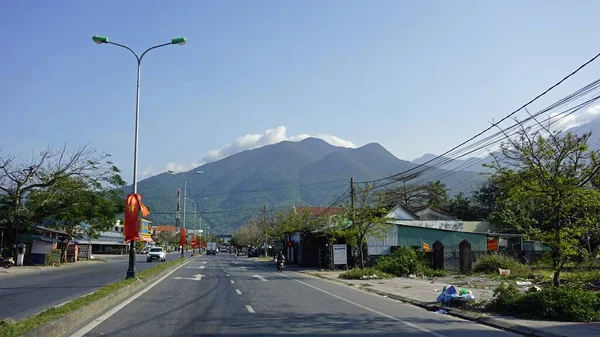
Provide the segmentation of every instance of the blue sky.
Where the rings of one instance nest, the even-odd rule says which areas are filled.
[[[343,1],[53,1],[5,2],[0,13],[0,29],[6,37],[0,55],[0,114],[3,124],[0,140],[1,152],[22,152],[26,155],[50,145],[78,145],[91,142],[93,146],[112,155],[127,181],[131,181],[135,94],[135,59],[125,50],[111,45],[96,45],[90,40],[95,33],[140,51],[178,36],[186,36],[190,42],[183,47],[171,46],[149,52],[142,64],[140,171],[144,176],[163,171],[166,167],[183,168],[242,149],[284,139],[297,139],[309,135],[319,135],[335,143],[361,145],[377,141],[401,159],[411,160],[427,152],[439,154],[466,139],[530,99],[600,51],[597,41],[599,1],[527,1]],[[590,66],[535,106],[539,108],[598,77],[600,62]]]

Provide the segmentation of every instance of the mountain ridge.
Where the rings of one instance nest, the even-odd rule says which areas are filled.
[[[307,138],[297,142],[285,141],[238,153],[214,162],[205,164],[183,173],[187,179],[187,198],[195,201],[201,213],[202,221],[224,232],[230,232],[252,217],[261,215],[262,208],[266,205],[270,216],[277,210],[292,206],[328,206],[348,189],[351,177],[358,181],[372,180],[414,168],[416,164],[399,159],[378,143],[370,143],[358,148],[348,148],[332,145],[319,138]],[[177,200],[177,188],[181,189],[181,201],[183,205],[183,178],[179,175],[163,173],[138,182],[139,190],[152,213],[149,217],[157,225],[174,223]],[[424,182],[440,177],[450,187],[468,180],[476,184],[478,180],[475,173],[462,171],[454,172],[432,168],[420,178]],[[186,228],[199,227],[199,221],[194,222],[193,203],[187,203]],[[200,176],[195,171],[204,171]],[[463,186],[462,190],[469,189]]]

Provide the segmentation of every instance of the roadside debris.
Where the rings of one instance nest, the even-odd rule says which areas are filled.
[[[472,293],[469,289],[463,288],[458,289],[453,285],[447,286],[449,287],[444,287],[441,294],[437,297],[436,302],[440,303],[447,304],[454,301],[460,302],[464,302],[473,301],[475,298]]]

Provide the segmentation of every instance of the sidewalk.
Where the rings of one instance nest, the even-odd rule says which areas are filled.
[[[395,278],[391,279],[359,280],[346,280],[337,278],[341,272],[320,271],[298,268],[293,268],[292,270],[331,281],[358,288],[362,290],[415,305],[430,310],[435,310],[436,306],[435,300],[446,284],[424,279]],[[449,314],[455,316],[528,336],[549,337],[567,337],[600,336],[600,323],[585,323],[563,322],[528,320],[496,315],[482,314],[463,311],[458,309],[448,308]],[[484,289],[470,288],[477,300],[490,300],[493,296],[493,289]]]
[[[73,268],[80,267],[92,264],[104,263],[105,261],[95,259],[97,260],[80,260],[75,263],[64,263],[59,266],[13,266],[7,269],[0,268],[0,278],[4,275],[18,275],[36,272],[42,272],[60,269],[69,268]]]

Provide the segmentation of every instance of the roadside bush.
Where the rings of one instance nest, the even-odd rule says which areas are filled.
[[[394,251],[391,255],[382,257],[377,262],[375,268],[389,274],[400,276],[405,276],[411,274],[415,274],[423,270],[423,263],[415,250],[409,247],[400,247],[398,250]]]
[[[522,293],[513,285],[503,284],[495,290],[494,297],[487,309],[503,314],[527,318],[534,318],[551,319],[564,321],[581,322],[600,321],[600,294],[586,290],[562,287],[552,287],[546,288],[539,292],[526,293]]]
[[[473,266],[473,272],[497,275],[499,274],[499,269],[510,269],[512,276],[526,276],[530,274],[529,268],[525,265],[521,264],[513,259],[509,257],[501,255],[491,254],[493,255],[487,255],[480,257],[477,261]]]
[[[392,276],[376,269],[368,268],[362,269],[356,268],[340,274],[338,278],[347,279],[370,279],[375,278],[380,279],[389,278]]]

